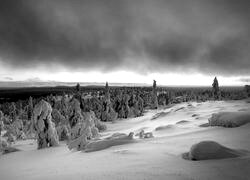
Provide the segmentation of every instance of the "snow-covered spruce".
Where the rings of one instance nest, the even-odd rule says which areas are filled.
[[[33,125],[35,130],[37,134],[37,139],[38,149],[44,148],[52,146],[58,146],[59,144],[59,140],[55,126],[53,122],[52,121],[51,112],[52,114],[52,109],[50,104],[44,100],[42,100],[34,107],[33,114]]]
[[[98,137],[99,135],[99,131],[95,124],[99,120],[97,120],[93,111],[87,112],[82,112],[81,110],[79,101],[76,99],[72,99],[70,103],[69,110],[69,114],[70,132],[70,138],[68,144],[68,148],[71,149],[83,150],[88,142],[92,139]]]

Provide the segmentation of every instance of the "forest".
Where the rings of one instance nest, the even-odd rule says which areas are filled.
[[[6,147],[17,140],[21,139],[38,138],[38,148],[41,148],[57,144],[59,140],[67,140],[69,148],[83,149],[89,140],[98,137],[99,132],[106,130],[106,125],[102,122],[113,122],[119,119],[133,118],[141,116],[149,109],[161,109],[176,104],[184,102],[202,102],[214,100],[240,100],[249,97],[249,86],[241,87],[219,87],[217,79],[215,78],[212,87],[157,87],[155,79],[152,87],[109,87],[108,82],[104,87],[96,86],[89,86],[85,87],[78,84],[73,87],[38,87],[30,88],[0,89],[1,100],[0,109],[0,115],[1,131],[6,132],[2,135],[8,140],[4,143]]]

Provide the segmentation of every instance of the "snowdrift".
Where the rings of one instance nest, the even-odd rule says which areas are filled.
[[[221,112],[213,114],[212,113],[212,117],[208,119],[210,127],[211,126],[215,126],[232,127],[238,127],[250,122],[250,111],[242,111],[240,112]]]
[[[175,123],[178,124],[183,124],[191,122],[186,120],[182,120]]]
[[[168,115],[171,111],[167,112],[161,112],[157,113],[153,116],[152,116],[151,120],[156,120],[156,119],[164,117]]]
[[[170,124],[171,125],[165,125],[156,127],[155,130],[155,131],[159,131],[171,129],[175,128],[175,126]]]
[[[237,157],[242,156],[245,154],[243,151],[238,150],[234,150],[219,144],[219,143],[212,141],[202,141],[192,146],[189,152],[183,154],[183,158],[189,160],[201,160],[218,159],[233,158]]]
[[[90,152],[102,150],[113,146],[121,145],[130,143],[134,142],[133,136],[134,134],[132,131],[129,135],[123,134],[115,134],[112,136],[102,140],[95,141],[88,143],[85,147],[85,152]]]

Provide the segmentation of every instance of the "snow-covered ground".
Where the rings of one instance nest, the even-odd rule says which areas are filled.
[[[189,151],[192,145],[201,141],[215,141],[229,148],[236,149],[240,149],[250,151],[250,123],[235,128],[213,127],[200,127],[201,124],[207,123],[212,114],[219,112],[250,111],[250,104],[243,101],[227,101],[229,102],[217,101],[219,102],[189,103],[185,103],[179,104],[167,109],[149,111],[142,117],[125,120],[120,120],[114,123],[107,123],[108,130],[101,134],[103,137],[111,135],[116,132],[125,133],[133,132],[138,133],[142,128],[146,132],[153,132],[154,138],[148,139],[139,139],[135,136],[137,142],[129,144],[111,147],[105,150],[87,153],[76,151],[69,151],[65,143],[61,143],[59,147],[37,150],[35,141],[29,140],[17,142],[14,146],[22,151],[20,151],[0,156],[0,180],[19,179],[53,179],[68,180],[81,179],[85,180],[92,179],[111,180],[136,179],[134,180],[147,179],[193,180],[204,179],[220,180],[225,179],[229,180],[250,179],[250,157],[248,153],[244,156],[235,158],[195,161],[183,160],[182,154]]]

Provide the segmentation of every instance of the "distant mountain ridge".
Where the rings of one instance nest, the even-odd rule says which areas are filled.
[[[0,81],[0,88],[11,88],[30,87],[43,87],[52,86],[50,87],[59,86],[75,86],[78,82],[66,82],[48,81]],[[142,83],[111,83],[110,81],[109,85],[112,86],[151,86],[150,84]],[[104,86],[106,82],[79,82],[82,87],[83,86]]]

